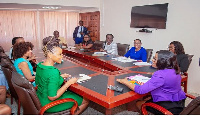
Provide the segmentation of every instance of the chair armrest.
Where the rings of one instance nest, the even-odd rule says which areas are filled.
[[[184,72],[183,75],[188,76],[188,73],[186,72]]]
[[[39,114],[42,115],[43,115],[46,110],[50,108],[59,104],[61,104],[67,102],[74,102],[73,108],[72,106],[70,113],[71,111],[72,116],[73,115],[78,106],[77,100],[76,102],[75,100],[70,98],[65,98],[67,99],[62,99],[54,101],[48,104],[47,104],[41,108]]]
[[[164,114],[167,115],[173,115],[171,112],[164,108],[154,103],[144,103],[143,105],[142,103],[141,110],[142,114],[144,115],[148,115],[146,108],[146,106],[148,106],[158,110]],[[188,98],[195,99],[196,97],[192,95],[186,93],[186,95]]]
[[[195,99],[196,97],[190,94],[185,93],[187,94],[186,95],[188,98]]]
[[[30,79],[30,82],[34,82],[35,80],[36,79],[32,79],[31,81]]]
[[[146,108],[146,106],[148,106],[158,110],[164,114],[167,115],[173,115],[171,112],[164,108],[154,103],[144,103],[143,105],[142,103],[141,110],[142,114],[144,115],[148,115]]]
[[[37,85],[36,87],[34,87],[37,92],[38,87]]]

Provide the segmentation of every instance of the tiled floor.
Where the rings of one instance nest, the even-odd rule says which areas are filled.
[[[81,114],[84,115],[104,115],[105,109],[101,106],[93,102],[90,102],[89,107]],[[119,106],[113,109],[113,114],[116,115],[138,115],[139,113],[131,111],[127,111],[126,109],[126,105],[122,105],[120,106]],[[6,103],[8,105],[12,108],[12,113],[14,113],[14,115],[17,115],[17,105],[14,99],[14,102],[11,106],[10,98],[7,98]],[[191,99],[187,98],[186,101],[186,107],[190,101],[191,103]],[[200,96],[200,95],[193,93],[188,93],[191,94],[195,96]],[[23,110],[21,106],[21,113],[19,114],[23,114]]]

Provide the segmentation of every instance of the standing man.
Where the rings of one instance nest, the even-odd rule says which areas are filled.
[[[117,55],[118,55],[118,53],[117,44],[114,42],[113,41],[114,36],[111,34],[107,34],[106,36],[106,40],[104,44],[104,48],[102,49],[101,47],[100,51],[104,51],[110,54]]]
[[[74,31],[73,36],[73,38],[75,42],[75,46],[76,46],[83,42],[83,39],[84,35],[88,33],[87,30],[87,28],[83,26],[83,21],[80,20],[79,23],[80,26],[77,26]]]
[[[53,33],[53,34],[55,38],[61,40],[59,41],[59,45],[61,48],[65,48],[63,47],[64,45],[66,49],[67,46],[67,42],[66,44],[65,38],[59,36],[59,33],[56,29]]]

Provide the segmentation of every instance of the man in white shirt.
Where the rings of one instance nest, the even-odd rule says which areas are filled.
[[[106,40],[103,46],[105,47],[102,49],[100,49],[100,51],[104,51],[108,53],[109,54],[118,55],[118,53],[117,44],[113,42],[113,40],[114,36],[111,34],[107,34],[106,36]]]

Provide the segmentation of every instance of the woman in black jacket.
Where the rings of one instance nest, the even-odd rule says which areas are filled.
[[[178,65],[179,65],[181,73],[182,72],[187,72],[189,65],[188,55],[186,54],[185,53],[183,46],[179,41],[174,41],[170,43],[169,47],[169,51],[174,52],[172,53],[176,54],[177,58]]]

